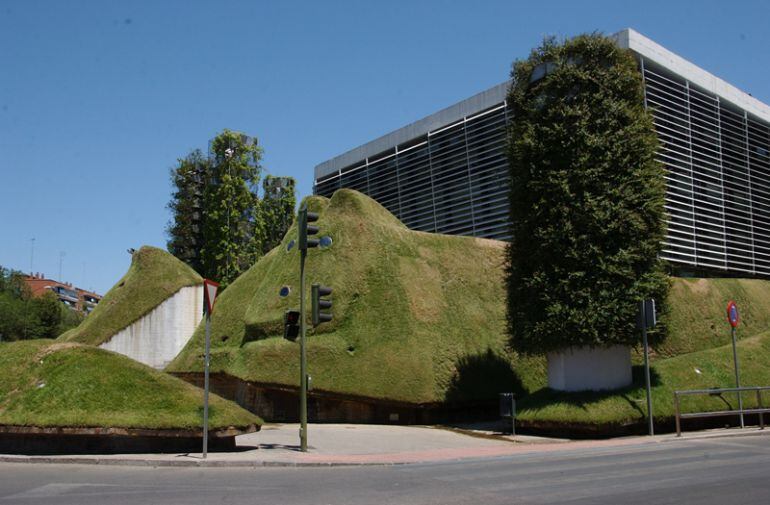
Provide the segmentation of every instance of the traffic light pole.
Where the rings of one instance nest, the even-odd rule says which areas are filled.
[[[305,263],[307,252],[306,248],[300,246],[300,352],[300,443],[302,452],[307,452],[307,382],[306,378],[307,374],[306,343],[305,293]],[[300,210],[301,215],[307,212],[306,207]],[[299,222],[306,223],[306,219],[301,216]]]

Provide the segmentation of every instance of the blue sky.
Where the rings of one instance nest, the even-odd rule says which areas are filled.
[[[196,148],[206,149],[208,140],[225,127],[257,136],[265,152],[263,163],[267,173],[296,177],[301,197],[311,193],[314,165],[506,79],[512,60],[525,57],[546,35],[567,36],[598,30],[609,34],[628,26],[770,104],[770,1],[502,2],[396,1],[371,2],[99,1],[1,1],[0,13],[0,265],[29,271],[31,238],[35,238],[34,269],[56,278],[62,251],[62,279],[104,294],[126,270],[131,260],[125,249],[146,244],[164,247],[170,189],[168,171],[177,158]]]

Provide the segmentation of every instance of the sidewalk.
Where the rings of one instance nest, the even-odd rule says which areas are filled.
[[[153,466],[195,466],[228,467],[382,465],[451,461],[505,456],[521,454],[605,447],[617,447],[720,437],[762,435],[770,433],[753,427],[742,429],[725,429],[687,433],[679,440],[673,433],[651,437],[626,437],[603,440],[584,440],[576,441],[518,435],[514,437],[504,436],[481,430],[459,430],[420,426],[356,425],[336,424],[314,424],[309,426],[309,449],[306,454],[299,451],[298,424],[265,425],[260,432],[237,437],[238,448],[236,452],[209,453],[207,459],[203,459],[201,454],[150,454],[42,456],[0,455],[0,462]]]

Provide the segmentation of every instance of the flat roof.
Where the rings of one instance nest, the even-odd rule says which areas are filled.
[[[393,148],[401,144],[494,106],[504,101],[511,81],[508,80],[421,119],[316,165],[314,175],[316,180],[339,171],[344,168]],[[770,123],[770,106],[762,102],[743,91],[672,52],[631,28],[628,28],[609,36],[615,40],[619,47],[632,50],[646,60],[652,61],[704,89],[737,106],[760,119]]]
[[[745,110],[749,113],[762,120],[770,123],[770,107],[756,98],[672,52],[631,28],[627,28],[611,36],[620,47],[629,49],[646,59],[652,61],[696,85]]]
[[[504,101],[506,97],[510,80],[506,81],[441,110],[426,117],[373,140],[322,163],[318,164],[315,168],[315,179],[334,173],[352,164],[381,153],[396,146],[471,115],[489,108]]]

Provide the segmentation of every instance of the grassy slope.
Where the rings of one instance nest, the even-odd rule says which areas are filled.
[[[519,418],[524,421],[533,421],[624,424],[645,419],[646,407],[643,373],[641,367],[635,367],[634,385],[624,390],[608,393],[559,393],[544,389],[519,401]],[[685,389],[705,389],[719,387],[731,387],[734,383],[732,355],[732,346],[728,345],[660,360],[651,368],[652,382],[653,411],[656,419],[662,420],[674,417],[673,391]],[[770,331],[741,340],[738,346],[742,386],[770,385],[770,370],[767,366],[767,358],[770,354]],[[736,409],[737,403],[735,395],[726,394],[723,399],[698,395],[683,398],[681,406],[683,412],[722,410],[729,408],[728,404]],[[755,394],[744,394],[744,406],[756,406]]]
[[[410,231],[375,201],[359,193],[343,189],[330,200],[317,197],[309,199],[311,209],[321,212],[319,223],[323,233],[334,237],[334,245],[326,250],[310,250],[307,265],[308,285],[317,281],[334,287],[334,321],[319,327],[319,332],[310,334],[308,345],[309,372],[317,389],[411,402],[429,402],[494,396],[501,385],[505,390],[533,387],[544,378],[543,359],[520,359],[506,351],[502,276],[489,273],[502,271],[503,243],[493,241]],[[296,385],[298,381],[298,345],[281,339],[283,311],[297,306],[298,250],[286,251],[286,243],[297,234],[293,227],[282,243],[222,293],[212,320],[213,368],[249,380]],[[170,371],[201,370],[202,327],[198,329],[188,346],[166,370]],[[295,291],[286,300],[278,297],[279,287],[287,283]]]
[[[166,429],[199,428],[202,422],[202,391],[180,380],[129,359],[121,355],[85,345],[38,340],[0,344],[0,424],[45,427],[106,427]],[[244,427],[250,424],[261,424],[261,420],[233,403],[213,395],[211,399],[210,422],[213,430],[230,426]]]
[[[308,283],[319,282],[334,286],[334,321],[310,333],[308,355],[315,388],[413,402],[490,398],[500,390],[519,391],[524,418],[548,420],[572,419],[587,422],[624,422],[641,417],[643,393],[640,370],[635,369],[636,386],[614,394],[562,394],[547,390],[544,358],[521,358],[505,349],[502,273],[502,244],[493,241],[411,232],[375,202],[353,191],[339,191],[330,202],[322,198],[310,198],[310,207],[321,212],[320,227],[335,238],[332,249],[309,251]],[[737,300],[743,320],[739,333],[743,346],[766,356],[763,332],[770,330],[770,281],[738,279],[674,279],[670,296],[669,337],[654,356],[659,379],[655,401],[670,406],[672,388],[730,386],[728,346],[730,334],[724,318],[726,301]],[[298,252],[284,250],[289,238],[297,236],[293,227],[281,244],[236,281],[220,297],[212,322],[213,368],[249,380],[296,385],[298,380],[297,346],[280,338],[282,311],[297,305]],[[169,371],[201,370],[202,326],[186,348],[169,367]],[[285,301],[276,295],[281,284],[291,285],[296,291]],[[758,383],[770,383],[770,376],[746,369]],[[672,412],[660,408],[657,414],[664,417]],[[696,365],[704,372],[695,375]]]
[[[770,385],[770,369],[765,365],[770,354],[770,282],[762,280],[719,278],[705,279],[673,278],[669,298],[668,338],[654,351],[652,371],[653,381],[653,409],[656,419],[667,419],[674,415],[673,390],[730,387],[734,385],[730,328],[726,321],[726,304],[731,299],[737,301],[741,314],[741,324],[738,330],[742,385]],[[523,421],[551,422],[604,423],[624,424],[644,421],[646,414],[646,401],[642,366],[634,366],[634,385],[621,391],[588,393],[566,393],[549,390],[544,382],[519,401],[520,417]],[[699,396],[682,398],[682,411],[724,410],[727,406],[722,399]],[[732,406],[736,405],[735,395],[724,397]],[[747,405],[754,405],[754,396],[745,400]],[[636,357],[640,358],[641,350],[637,348]]]
[[[202,283],[202,278],[188,266],[170,254],[158,248],[144,246],[133,254],[130,268],[120,281],[106,294],[91,314],[77,327],[64,333],[59,337],[60,341],[83,343],[93,345],[99,345],[107,341],[119,331],[138,320],[183,287]]]
[[[734,300],[738,305],[741,317],[741,323],[738,333],[738,338],[745,338],[770,330],[770,282],[765,280],[724,278],[718,279],[702,279],[674,278],[668,299],[672,310],[669,319],[669,337],[656,350],[660,357],[669,357],[720,346],[730,342],[730,332],[726,320],[726,305],[729,300]]]

